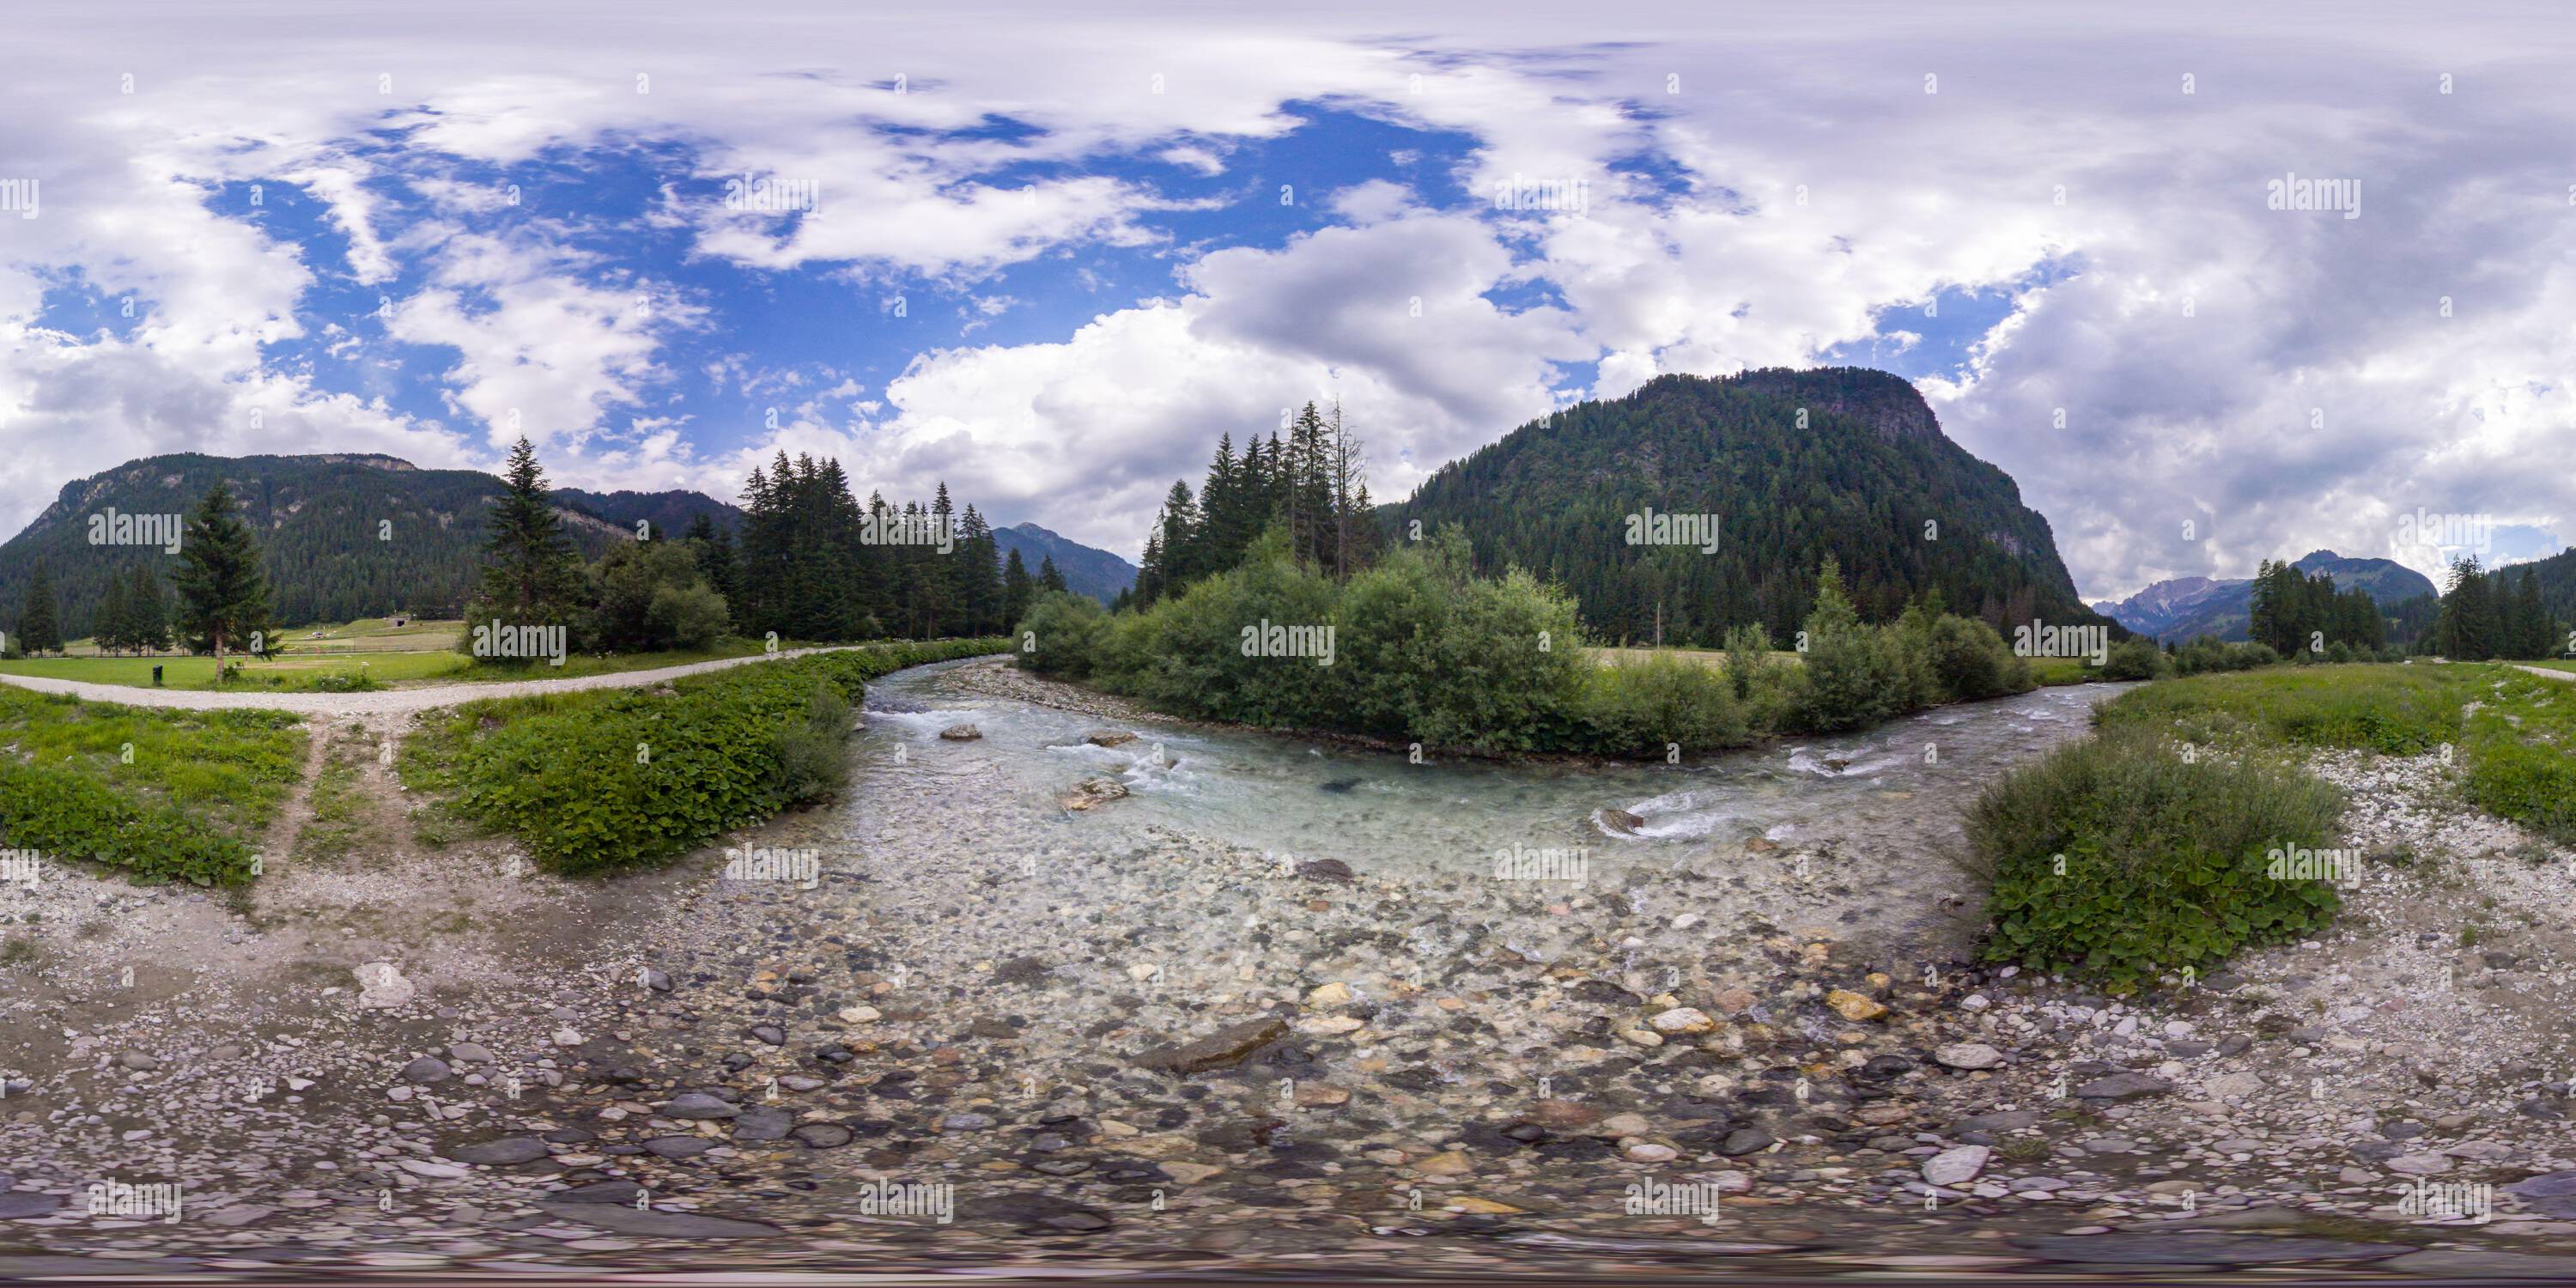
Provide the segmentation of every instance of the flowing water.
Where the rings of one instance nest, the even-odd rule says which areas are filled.
[[[1941,708],[1852,735],[1791,741],[1673,764],[1506,764],[1460,759],[1415,766],[1399,755],[1259,733],[1207,730],[1151,721],[1120,723],[1009,699],[960,693],[943,679],[958,663],[911,669],[870,685],[864,755],[895,791],[971,798],[991,823],[1041,829],[1078,826],[1097,845],[1142,840],[1158,825],[1297,860],[1340,859],[1354,869],[1401,879],[1490,873],[1497,852],[1582,853],[1596,879],[1645,864],[1666,867],[1756,838],[1859,856],[1912,857],[1955,830],[1957,812],[2005,766],[2085,733],[2091,706],[2130,685],[2049,688],[2007,699]],[[1078,781],[1100,776],[1124,783],[1131,797],[1077,817],[1057,803]],[[1606,806],[1642,817],[1632,835],[1620,835],[1597,817]],[[1115,748],[1089,745],[1084,735],[1103,729],[1130,729],[1141,737]],[[977,742],[942,741],[940,731],[965,722],[982,730]]]

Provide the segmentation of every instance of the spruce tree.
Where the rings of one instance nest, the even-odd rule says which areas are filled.
[[[1068,588],[1065,580],[1052,558],[1051,554],[1042,555],[1042,561],[1038,576],[1039,583],[1044,590],[1052,592],[1065,592]]]
[[[1004,630],[1016,630],[1026,615],[1036,590],[1036,583],[1027,570],[1019,548],[1015,547],[1007,552],[1003,580]]]
[[[578,558],[553,506],[531,442],[523,436],[514,446],[503,476],[505,491],[491,508],[479,600],[473,607],[467,629],[467,639],[477,621],[488,618],[512,627],[571,625],[581,610],[581,577]]]
[[[213,652],[221,678],[226,651],[238,646],[264,652],[264,634],[273,631],[268,583],[260,568],[259,552],[250,526],[243,519],[227,487],[218,480],[192,517],[182,543],[180,568],[175,579],[179,597],[178,624],[192,647]]]
[[[62,647],[59,606],[47,566],[39,562],[34,565],[29,582],[24,592],[17,623],[17,642],[22,652],[30,654],[59,651]]]
[[[162,590],[160,577],[150,564],[136,567],[127,599],[131,646],[156,653],[169,647],[168,605]]]
[[[92,634],[94,644],[103,656],[129,647],[131,624],[124,580],[111,570],[108,575],[100,604],[93,619]]]

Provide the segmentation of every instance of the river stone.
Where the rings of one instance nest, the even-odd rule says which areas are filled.
[[[1693,1008],[1681,1007],[1668,1010],[1651,1017],[1650,1023],[1657,1032],[1668,1034],[1694,1034],[1707,1032],[1715,1029],[1715,1022],[1703,1012]]]
[[[1617,836],[1631,836],[1646,823],[1643,817],[1627,810],[1610,807],[1605,807],[1595,812],[1594,820],[1604,831]]]
[[[2207,1095],[2217,1099],[2232,1099],[2250,1095],[2261,1089],[2263,1084],[2261,1077],[2249,1072],[2233,1072],[2210,1078],[2206,1084]]]
[[[127,1070],[137,1072],[155,1072],[162,1066],[156,1058],[146,1053],[138,1051],[127,1051],[117,1057],[117,1064]]]
[[[702,1154],[716,1147],[715,1141],[695,1136],[674,1135],[650,1138],[643,1142],[644,1149],[655,1156],[667,1159],[686,1159]]]
[[[549,1152],[544,1141],[534,1136],[513,1136],[459,1146],[446,1151],[447,1156],[466,1163],[494,1166],[515,1166],[546,1158]]]
[[[939,736],[942,740],[953,741],[965,741],[980,740],[983,736],[979,728],[972,723],[961,723],[941,730]]]
[[[446,1080],[451,1076],[451,1069],[445,1062],[430,1056],[421,1056],[409,1062],[402,1068],[400,1075],[404,1081],[419,1084],[430,1084]]]
[[[1076,812],[1088,811],[1104,803],[1125,797],[1130,793],[1122,783],[1109,778],[1093,778],[1080,781],[1071,793],[1062,798],[1060,803],[1064,809]]]
[[[2189,1265],[2246,1265],[2322,1260],[2360,1260],[2392,1257],[2417,1250],[2409,1245],[2368,1243],[2334,1239],[2215,1233],[2119,1233],[2089,1236],[2028,1236],[2012,1239],[2011,1245],[2052,1261],[2106,1264]]]
[[[363,964],[353,972],[362,987],[356,1004],[363,1009],[392,1009],[408,1004],[416,995],[417,987],[402,976],[391,962],[377,961]]]
[[[795,1127],[789,1134],[790,1138],[809,1148],[818,1149],[836,1148],[848,1145],[854,1136],[850,1127],[834,1123],[812,1123]]]
[[[762,1222],[681,1212],[650,1209],[639,1210],[623,1204],[555,1202],[538,1205],[543,1211],[562,1219],[588,1224],[627,1234],[649,1237],[692,1239],[762,1238],[784,1233],[779,1227]]]
[[[638,1195],[645,1193],[643,1187],[630,1180],[605,1180],[578,1186],[562,1192],[546,1196],[544,1202],[552,1204],[591,1204],[632,1206]]]
[[[1984,1145],[1964,1145],[1942,1151],[1922,1163],[1921,1173],[1927,1183],[1944,1187],[1959,1185],[1975,1178],[1982,1171],[1992,1152]]]
[[[41,1217],[53,1214],[61,1207],[61,1200],[51,1195],[32,1193],[0,1193],[0,1220],[15,1220]]]
[[[2390,1158],[2382,1165],[2389,1170],[2407,1175],[2423,1176],[2440,1174],[2449,1170],[2453,1162],[2448,1156],[2439,1152],[2426,1151],[2400,1155]]]
[[[705,1092],[687,1092],[676,1097],[661,1107],[660,1112],[663,1116],[676,1119],[693,1120],[732,1118],[741,1113],[737,1107]]]
[[[1774,1143],[1776,1138],[1770,1133],[1758,1127],[1744,1127],[1730,1133],[1720,1145],[1720,1153],[1731,1158],[1754,1153],[1766,1149]]]
[[[1830,1007],[1847,1021],[1861,1022],[1882,1017],[1889,1013],[1886,1006],[1864,995],[1844,989],[1835,989],[1828,992],[1825,1000]]]
[[[1265,1016],[1232,1025],[1189,1042],[1158,1046],[1133,1058],[1136,1067],[1187,1074],[1238,1064],[1264,1046],[1286,1035],[1289,1025],[1277,1016]]]
[[[1297,874],[1304,879],[1330,883],[1347,884],[1354,880],[1353,870],[1343,861],[1335,859],[1308,860],[1297,867]]]
[[[491,1051],[479,1044],[467,1042],[453,1044],[448,1048],[449,1059],[459,1063],[492,1063],[495,1058]]]
[[[785,1139],[794,1125],[794,1115],[786,1109],[762,1107],[744,1111],[734,1120],[734,1140],[746,1142],[767,1142]]]
[[[1111,1228],[1113,1222],[1105,1212],[1049,1194],[1012,1192],[990,1195],[958,1203],[956,1215],[959,1220],[1008,1223],[1027,1233],[1097,1233]]]
[[[2172,1084],[2154,1076],[2133,1072],[2123,1072],[2092,1080],[2075,1089],[2078,1098],[2123,1101],[2144,1097],[2165,1095],[2173,1090]]]
[[[2526,1207],[2539,1214],[2561,1219],[2576,1218],[2576,1169],[2534,1176],[2503,1188],[2504,1192],[2516,1196]]]
[[[1102,730],[1085,735],[1085,743],[1106,748],[1119,746],[1137,740],[1138,735],[1128,731]]]
[[[755,1040],[770,1046],[782,1046],[786,1039],[786,1034],[779,1026],[763,1024],[755,1026],[750,1030],[750,1034]]]
[[[1961,1070],[1986,1070],[2001,1066],[2005,1061],[2004,1053],[1986,1043],[1959,1043],[1938,1047],[1934,1053],[1935,1061],[1946,1067]]]

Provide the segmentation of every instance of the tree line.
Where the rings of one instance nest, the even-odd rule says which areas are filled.
[[[2486,570],[2473,554],[2452,563],[2440,609],[2422,645],[2452,660],[2536,659],[2576,652],[2576,646],[2544,604],[2540,582],[2533,569],[2524,567],[2517,578],[2504,570]]]
[[[2322,653],[2337,643],[2352,649],[2378,650],[2385,644],[2387,624],[2372,597],[2363,590],[2338,591],[2331,573],[2307,574],[2291,563],[2266,560],[2261,563],[2251,589],[2248,637],[2284,656],[2305,652]]]
[[[1371,562],[1378,538],[1367,485],[1364,447],[1337,403],[1326,413],[1310,400],[1287,422],[1285,439],[1273,431],[1266,443],[1256,435],[1238,458],[1230,434],[1222,435],[1206,478],[1195,495],[1184,480],[1174,482],[1144,548],[1136,585],[1115,604],[1142,607],[1201,578],[1234,569],[1273,524],[1281,528],[1291,562],[1343,581]]]

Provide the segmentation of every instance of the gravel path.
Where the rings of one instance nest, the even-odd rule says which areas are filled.
[[[218,692],[144,688],[26,676],[0,674],[0,682],[36,691],[70,695],[86,700],[135,706],[199,709],[271,709],[310,715],[349,716],[407,713],[470,701],[611,688],[641,687],[685,676],[751,663],[874,646],[856,645],[791,650],[646,670],[546,680],[446,684],[415,688],[346,693]]]
[[[2562,681],[2576,681],[2576,672],[2556,670],[2537,666],[2516,664],[2516,669],[2547,678]]]

